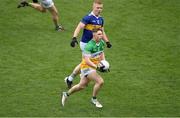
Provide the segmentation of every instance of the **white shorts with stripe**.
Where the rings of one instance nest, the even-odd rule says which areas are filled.
[[[86,77],[91,73],[97,70],[90,68],[84,68],[86,69],[81,69],[81,74],[79,75],[83,78],[84,77]]]

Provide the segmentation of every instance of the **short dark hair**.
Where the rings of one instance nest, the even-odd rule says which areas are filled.
[[[91,30],[93,31],[91,32],[95,33],[99,31],[103,32],[101,31],[103,31],[102,28],[95,28]]]

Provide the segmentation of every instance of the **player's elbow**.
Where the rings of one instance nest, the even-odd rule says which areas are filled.
[[[78,28],[81,29],[83,29],[85,26],[85,24],[81,22],[78,24]]]

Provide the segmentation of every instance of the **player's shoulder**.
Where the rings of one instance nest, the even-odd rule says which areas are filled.
[[[94,42],[94,40],[90,40],[87,44],[86,46],[89,48],[95,47],[93,46],[97,43]]]
[[[96,44],[94,40],[90,40],[87,44],[87,45],[92,46]]]
[[[83,17],[83,19],[90,20],[96,19],[98,17],[94,16],[95,15],[91,12],[87,14]],[[101,16],[99,16],[98,19],[103,20],[105,19]]]
[[[89,19],[93,17],[93,14],[91,13],[89,13],[85,15],[84,18]]]
[[[95,44],[91,41],[93,40],[90,40],[85,47],[85,51],[91,51],[93,49],[94,45]]]

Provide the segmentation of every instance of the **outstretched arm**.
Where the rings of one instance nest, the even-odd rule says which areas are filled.
[[[77,38],[82,28],[83,29],[85,26],[85,24],[81,22],[80,22],[76,28],[74,32],[73,37],[71,43],[70,42],[71,47],[75,47],[76,44],[78,44]]]
[[[109,42],[109,40],[104,30],[104,27],[102,27],[103,33],[103,39],[105,42]]]
[[[85,26],[85,24],[81,22],[80,22],[76,28],[74,32],[73,37],[76,37],[77,38],[82,28],[83,29]]]
[[[109,40],[104,30],[104,27],[102,27],[103,33],[103,39],[106,43],[107,47],[110,48],[112,47],[112,45]]]

